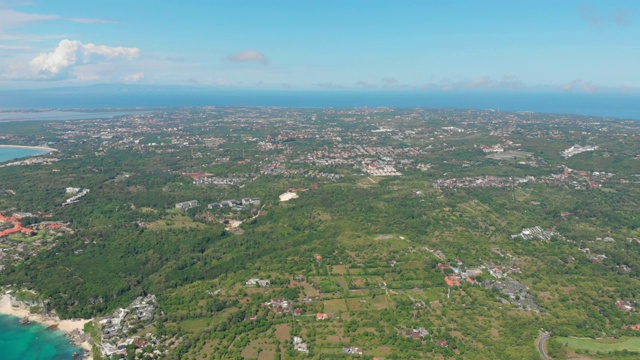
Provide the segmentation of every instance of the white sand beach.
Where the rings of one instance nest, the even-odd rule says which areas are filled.
[[[27,319],[31,322],[35,322],[40,323],[46,326],[54,326],[58,329],[66,333],[69,333],[75,330],[82,332],[85,324],[93,320],[91,319],[60,320],[57,316],[45,316],[37,314],[31,314],[28,309],[16,306],[13,306],[10,295],[9,294],[5,294],[0,297],[0,314],[9,315]],[[91,345],[86,341],[79,346],[91,352]]]
[[[57,149],[52,148],[45,146],[33,146],[13,145],[0,145],[0,148],[18,148],[29,149],[40,150],[49,152],[58,151]]]

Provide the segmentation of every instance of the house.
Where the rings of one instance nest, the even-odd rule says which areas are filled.
[[[408,330],[405,333],[405,337],[409,337],[415,339],[420,339],[428,335],[429,334],[428,330],[425,329],[421,327],[416,329]]]
[[[302,338],[297,336],[294,336],[293,339],[293,348],[298,351],[306,353],[309,353],[308,346],[305,342],[304,343]]]
[[[222,205],[219,203],[212,203],[208,205],[208,209],[218,209],[222,208]]]
[[[635,310],[635,307],[631,305],[631,302],[627,300],[621,300],[616,302],[616,307],[622,311],[624,311],[626,312]]]
[[[343,352],[349,354],[354,354],[361,355],[363,354],[363,350],[361,348],[355,347],[354,347],[347,346],[343,347]]]
[[[31,213],[27,212],[16,212],[12,214],[12,218],[19,220],[26,217],[33,217],[35,216]]]
[[[511,272],[516,273],[521,273],[521,269],[517,266],[516,265],[512,265],[509,269]]]
[[[478,268],[473,268],[471,269],[467,269],[467,271],[465,271],[465,275],[472,278],[479,276],[481,273],[482,275],[482,269]]]
[[[270,286],[270,281],[268,280],[264,280],[256,278],[252,278],[245,282],[246,285],[251,285],[255,286],[258,285],[264,287]]]
[[[305,275],[299,274],[294,277],[295,280],[300,282],[304,282],[306,281],[306,277],[304,276]]]
[[[177,209],[184,210],[188,210],[195,207],[199,206],[199,204],[197,200],[190,200],[192,201],[187,201],[179,203],[176,203],[175,206]]]
[[[134,344],[136,347],[141,348],[147,345],[147,340],[145,339],[136,339],[134,342]]]
[[[244,198],[241,200],[241,204],[246,206],[247,205],[260,205],[261,201],[260,202],[260,198]]]
[[[316,315],[316,319],[319,320],[325,320],[329,318],[329,315],[325,313],[317,313]]]
[[[447,341],[445,340],[440,340],[436,341],[436,346],[444,347],[447,348],[448,346]]]
[[[203,173],[184,173],[181,175],[186,176],[192,178],[192,179],[194,182],[195,183],[202,180],[207,178],[207,177],[212,175],[213,174]]]
[[[68,194],[76,194],[81,191],[81,188],[67,187],[65,191],[67,195]]]
[[[460,281],[453,275],[448,275],[450,276],[446,276],[445,279],[446,284],[450,287],[456,286],[460,286]]]
[[[296,316],[300,316],[301,314],[302,309],[301,308],[297,308],[295,309],[294,310],[294,314],[292,315]]]
[[[268,305],[275,309],[276,313],[282,313],[286,310],[288,310],[290,305],[289,301],[281,297],[273,299],[272,299],[266,304]]]

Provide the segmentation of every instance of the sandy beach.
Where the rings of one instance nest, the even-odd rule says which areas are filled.
[[[91,319],[61,320],[56,316],[46,316],[35,314],[31,314],[28,309],[12,305],[10,294],[5,294],[0,297],[0,314],[15,316],[21,318],[25,318],[32,322],[40,323],[46,326],[54,326],[58,329],[66,333],[69,333],[75,330],[82,332],[85,324],[93,320]],[[91,345],[86,341],[79,346],[91,352]]]
[[[0,145],[0,148],[20,148],[29,149],[40,150],[49,152],[58,151],[57,149],[52,148],[45,146],[33,146],[13,145]]]

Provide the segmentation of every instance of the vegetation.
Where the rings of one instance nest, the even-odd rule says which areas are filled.
[[[635,307],[640,299],[640,239],[639,126],[634,122],[548,115],[414,110],[180,109],[119,119],[46,123],[12,123],[7,126],[7,141],[25,144],[45,141],[59,150],[52,165],[9,166],[0,168],[0,212],[24,211],[41,214],[24,223],[34,228],[47,221],[58,221],[73,230],[55,235],[44,230],[33,238],[9,237],[5,246],[22,258],[17,262],[5,257],[0,284],[35,290],[62,318],[103,316],[145,294],[156,294],[161,308],[153,328],[133,330],[131,336],[154,331],[172,359],[296,358],[347,359],[342,346],[362,347],[365,358],[540,359],[534,344],[541,327],[551,332],[549,351],[557,360],[581,351],[582,355],[632,357],[639,350],[637,333],[628,326],[640,323],[638,311],[622,311],[615,302],[625,300]],[[520,308],[508,294],[491,289],[491,266],[503,269],[510,279],[526,286],[540,310]],[[523,182],[510,186],[436,188],[440,180],[484,177],[554,179],[568,167],[575,171],[561,180]],[[355,152],[347,143],[378,149],[396,148],[396,155],[363,155],[367,162],[345,163],[304,162],[318,153]],[[531,158],[491,159],[478,147],[507,141],[532,154]],[[259,196],[262,210],[206,210],[208,203]],[[537,225],[561,234],[548,241],[515,239],[510,236]],[[447,274],[484,267],[473,283],[449,288],[443,279]],[[230,185],[198,185],[182,173],[198,173],[239,181]],[[380,177],[365,173],[368,165],[393,162],[403,176]],[[601,150],[563,159],[559,152],[576,143],[598,144]],[[77,203],[62,207],[69,186],[92,190]],[[291,309],[300,308],[300,317],[264,304],[279,297],[292,301]],[[309,356],[292,349],[292,336],[300,336],[309,346]],[[174,203],[197,199],[201,206],[188,210],[176,210]],[[422,327],[429,333],[419,340],[406,337],[407,332]],[[281,203],[278,196],[292,188],[300,198]],[[269,279],[270,286],[246,286],[250,278]],[[98,325],[86,329],[96,339],[100,339]],[[229,220],[243,221],[236,232],[229,227]],[[51,238],[55,246],[36,247],[39,242]],[[18,245],[34,247],[32,252],[14,250]],[[328,320],[316,320],[316,313],[328,313]],[[393,128],[394,132],[371,132],[379,128]],[[423,172],[416,164],[432,164]],[[316,177],[317,172],[341,176]],[[464,133],[443,128],[463,127]]]

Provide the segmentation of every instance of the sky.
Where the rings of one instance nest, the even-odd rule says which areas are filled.
[[[219,88],[316,90],[323,89],[373,90],[482,90],[640,93],[640,0],[606,0],[586,2],[569,0],[468,1],[394,0],[183,0],[178,2],[152,0],[69,0],[23,1],[0,0],[0,89],[7,90],[107,84],[184,85]]]

